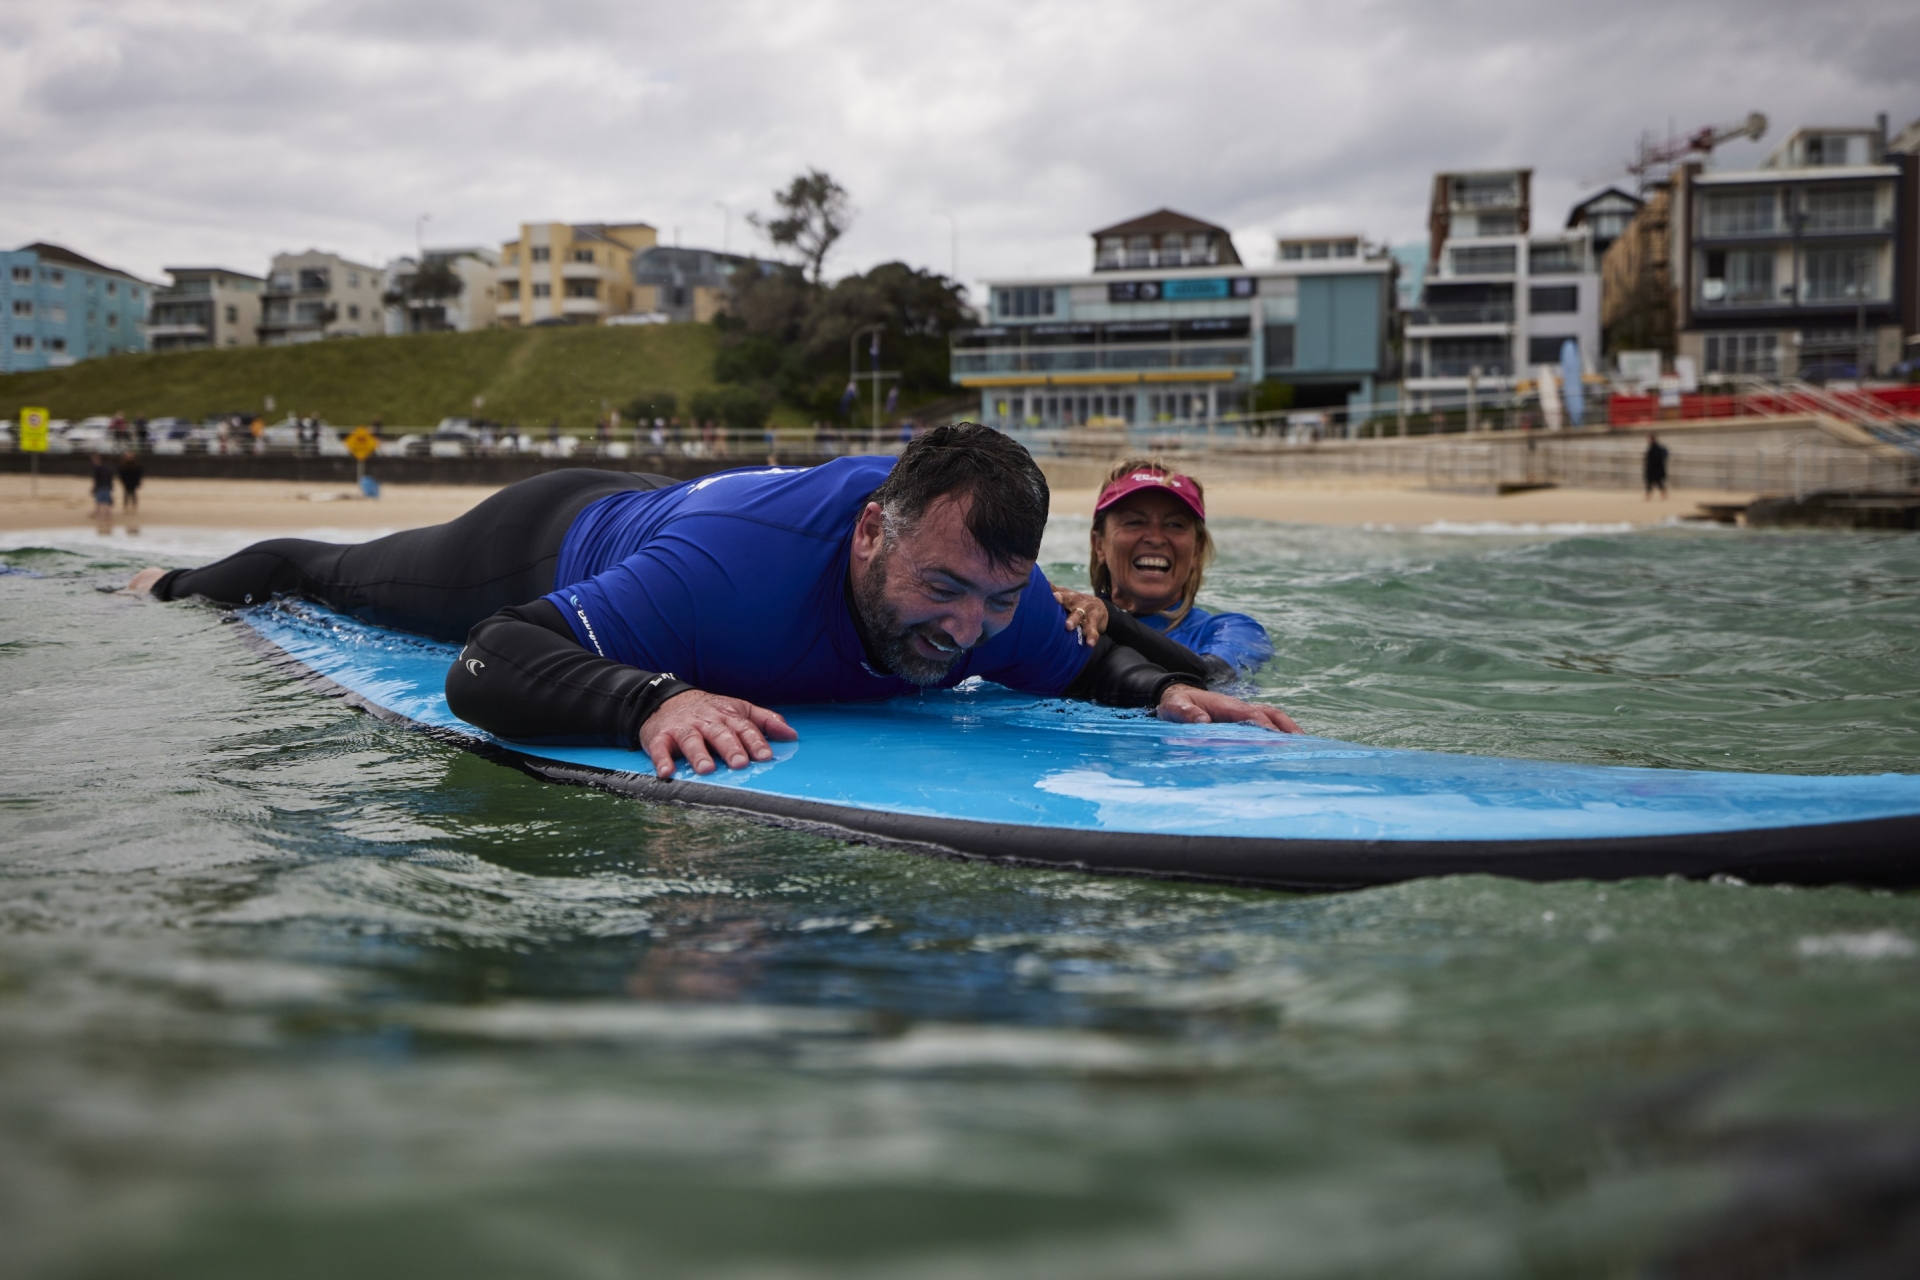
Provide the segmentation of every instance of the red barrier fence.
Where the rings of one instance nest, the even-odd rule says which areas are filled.
[[[1683,421],[1730,418],[1760,414],[1778,415],[1821,411],[1821,406],[1809,397],[1789,391],[1741,394],[1699,393],[1681,395],[1678,418]],[[1920,384],[1859,390],[1826,390],[1825,396],[1844,403],[1870,403],[1883,410],[1920,415]],[[1608,425],[1619,428],[1652,424],[1662,420],[1658,396],[1614,394],[1608,404]]]

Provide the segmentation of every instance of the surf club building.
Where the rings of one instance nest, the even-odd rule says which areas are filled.
[[[988,323],[953,334],[951,381],[979,393],[981,421],[1008,430],[1035,427],[1201,424],[1248,408],[1253,389],[1267,380],[1292,385],[1294,407],[1363,407],[1373,404],[1390,373],[1395,263],[1355,235],[1282,240],[1271,265],[1244,264],[1225,228],[1167,208],[1093,232],[1092,273],[988,281]]]

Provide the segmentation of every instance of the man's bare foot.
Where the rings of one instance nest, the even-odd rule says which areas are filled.
[[[137,573],[128,584],[126,590],[137,595],[149,593],[157,582],[168,571],[157,567],[148,567]]]

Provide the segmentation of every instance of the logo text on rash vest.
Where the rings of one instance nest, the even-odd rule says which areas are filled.
[[[588,617],[580,603],[578,596],[574,594],[569,596],[569,601],[573,606],[579,619],[598,655],[604,658],[606,656]]]

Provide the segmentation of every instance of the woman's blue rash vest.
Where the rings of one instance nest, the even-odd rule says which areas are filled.
[[[649,672],[668,672],[693,686],[763,704],[884,699],[914,690],[911,682],[871,668],[849,610],[846,589],[853,526],[866,500],[891,470],[892,458],[849,457],[804,470],[775,468],[726,472],[668,489],[615,494],[582,511],[563,542],[554,581],[565,584],[548,595],[586,651]],[[976,676],[1026,692],[1058,696],[1078,677],[1091,654],[1064,625],[1064,615],[1036,567],[1009,626],[955,663],[941,687]]]
[[[1164,615],[1142,616],[1138,621],[1201,654],[1220,658],[1241,673],[1250,673],[1273,657],[1273,647],[1268,634],[1259,622],[1248,615],[1236,613],[1213,613],[1195,606],[1171,629]]]

